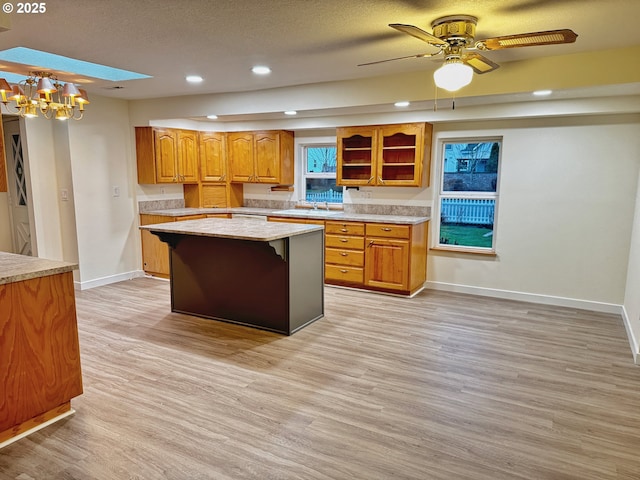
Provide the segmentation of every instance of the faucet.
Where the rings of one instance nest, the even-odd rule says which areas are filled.
[[[313,209],[316,210],[317,210],[318,207],[317,202],[313,202]]]
[[[326,210],[329,211],[330,209],[329,210],[329,205],[328,201],[323,202],[325,203]]]

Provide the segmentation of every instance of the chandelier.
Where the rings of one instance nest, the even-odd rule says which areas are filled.
[[[84,106],[89,103],[87,94],[85,90],[77,88],[74,84],[69,82],[65,84],[60,83],[56,77],[46,72],[29,72],[28,78],[11,87],[5,78],[0,78],[0,92],[1,100],[9,113],[15,113],[23,117],[32,118],[42,115],[44,118],[51,119],[65,120],[69,119],[80,120],[84,114]]]

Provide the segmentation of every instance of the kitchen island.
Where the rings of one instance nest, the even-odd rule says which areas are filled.
[[[289,335],[324,316],[324,234],[322,226],[278,223],[241,219],[227,219],[210,218],[140,226],[141,230],[148,230],[170,246],[171,311],[235,323]]]
[[[0,448],[36,430],[73,413],[69,401],[83,392],[72,269],[78,268],[75,264],[0,252]]]

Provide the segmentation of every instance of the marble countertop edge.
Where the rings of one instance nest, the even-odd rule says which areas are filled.
[[[353,221],[379,223],[384,223],[407,224],[414,225],[430,221],[430,217],[426,216],[392,215],[361,213],[347,213],[340,211],[335,211],[328,215],[323,210],[301,209],[296,209],[295,213],[286,213],[281,209],[275,209],[251,207],[234,207],[230,208],[185,208],[157,210],[142,213],[147,215],[180,216],[203,214],[238,214],[282,217],[296,219],[311,219],[331,221]]]
[[[5,252],[0,252],[0,285],[8,284],[31,279],[73,271],[78,268],[78,264],[74,263],[58,261],[9,253]]]
[[[208,218],[210,219],[189,220],[140,226],[141,230],[148,230],[152,232],[210,237],[267,242],[304,234],[316,231],[321,231],[325,228],[320,225],[314,225],[270,222],[241,219],[224,219]]]

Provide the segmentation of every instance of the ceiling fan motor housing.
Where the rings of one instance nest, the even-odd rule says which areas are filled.
[[[475,36],[477,21],[476,17],[468,15],[455,15],[438,18],[432,22],[433,35],[445,41],[450,45],[455,46],[467,46],[472,44]]]

